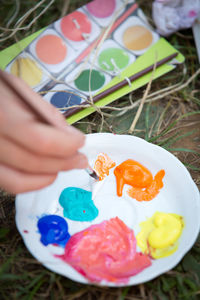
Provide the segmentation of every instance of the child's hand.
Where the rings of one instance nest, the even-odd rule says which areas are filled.
[[[55,127],[42,123],[32,111],[21,101],[19,97],[12,92],[3,82],[0,82],[0,187],[12,193],[19,193],[39,189],[52,183],[55,179],[59,171],[64,170],[69,170],[75,168],[83,168],[87,167],[87,158],[82,154],[78,152],[79,148],[83,146],[85,138],[81,132],[67,124],[63,117],[53,106],[45,102],[40,96],[35,93],[21,80],[11,75],[5,75],[12,81],[14,85],[21,89],[25,93],[29,95],[29,99],[36,102],[40,105],[40,109],[51,118],[55,125]]]

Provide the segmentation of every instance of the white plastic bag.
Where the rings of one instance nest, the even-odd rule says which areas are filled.
[[[167,36],[176,31],[186,28],[190,28],[200,13],[200,0],[155,0],[153,4],[152,11],[154,21],[158,31],[162,36]]]

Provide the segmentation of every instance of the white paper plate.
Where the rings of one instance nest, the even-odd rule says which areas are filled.
[[[99,210],[99,215],[93,222],[77,222],[66,219],[69,226],[69,232],[71,235],[101,221],[117,216],[125,222],[128,226],[134,230],[136,235],[139,231],[139,223],[150,217],[157,211],[180,214],[184,219],[185,227],[179,241],[179,246],[177,251],[170,256],[152,261],[152,265],[137,275],[131,277],[127,285],[133,285],[142,283],[148,281],[173,268],[182,258],[195,242],[199,232],[200,226],[200,197],[199,192],[188,171],[177,158],[162,148],[146,142],[142,139],[132,136],[103,133],[101,134],[93,134],[87,135],[86,144],[82,151],[87,155],[92,166],[97,156],[101,152],[105,152],[115,161],[117,165],[127,159],[132,159],[141,163],[151,171],[154,176],[159,170],[164,169],[166,173],[163,181],[164,185],[160,192],[152,201],[146,202],[139,202],[128,197],[124,191],[122,199],[116,196],[116,188],[115,177],[112,169],[109,176],[104,181],[97,184],[101,185],[95,197],[94,202]],[[38,218],[45,214],[55,214],[63,216],[62,209],[58,202],[59,196],[62,190],[69,186],[75,186],[87,189],[89,180],[87,173],[82,170],[75,170],[73,171],[60,173],[57,179],[52,185],[39,191],[18,195],[16,198],[16,221],[17,227],[24,240],[25,244],[34,257],[40,261],[44,266],[53,271],[63,275],[73,280],[83,283],[88,283],[90,282],[70,266],[59,259],[54,257],[54,254],[62,254],[64,250],[62,248],[51,245],[45,246],[40,242],[40,234],[38,233],[37,224]],[[102,281],[102,285],[113,286],[120,286],[116,284]]]

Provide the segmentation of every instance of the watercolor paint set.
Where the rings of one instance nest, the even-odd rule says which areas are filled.
[[[86,143],[82,150],[89,158],[89,163],[99,176],[99,181],[93,182],[90,186],[88,175],[84,170],[74,170],[60,173],[54,183],[46,188],[16,196],[16,225],[27,247],[34,257],[50,270],[78,282],[106,286],[123,286],[140,284],[150,280],[168,271],[178,263],[194,244],[200,229],[200,201],[198,189],[184,165],[174,156],[162,148],[130,135],[116,135],[109,133],[86,134]]]
[[[127,70],[130,66],[134,72],[134,62],[147,53],[149,49],[160,41],[159,36],[149,25],[143,12],[133,0],[94,0],[50,25],[45,29],[22,51],[6,66],[5,70],[20,77],[28,83],[35,91],[40,93],[46,101],[50,102],[62,112],[69,111],[71,106],[80,104],[87,101],[87,97],[92,97],[104,89],[116,78],[121,80],[127,77],[122,72]],[[114,99],[110,98],[110,102],[121,96],[119,93]],[[135,87],[130,86],[128,92],[132,91]],[[156,51],[160,52],[162,47],[158,46]],[[155,62],[155,56],[153,62]]]

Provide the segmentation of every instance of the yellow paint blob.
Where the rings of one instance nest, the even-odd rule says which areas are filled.
[[[16,76],[19,77],[25,81],[29,86],[33,87],[37,85],[41,82],[42,78],[42,70],[38,68],[38,67],[36,64],[32,59],[28,58],[19,58],[15,60],[11,67],[11,73]]]
[[[145,27],[140,25],[137,25],[129,27],[124,31],[123,38],[123,42],[126,47],[127,48],[134,51],[134,50],[139,51],[137,50],[142,50],[150,46],[153,40],[153,38],[152,33]]]
[[[182,216],[176,214],[170,213],[156,212],[153,216],[146,221],[140,224],[141,230],[137,237],[137,243],[143,253],[150,255],[154,259],[165,257],[170,255],[175,252],[178,248],[178,239],[182,232],[184,225]]]

